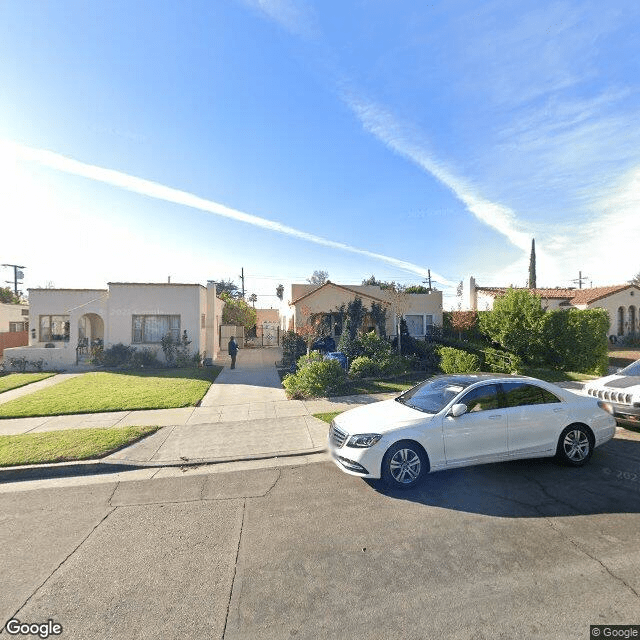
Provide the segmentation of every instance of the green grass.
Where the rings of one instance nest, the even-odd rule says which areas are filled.
[[[320,413],[313,414],[313,416],[322,420],[326,422],[327,423],[331,423],[331,422],[335,417],[343,412],[344,411],[338,411],[334,412]]]
[[[209,367],[204,369],[177,369],[112,373],[104,372],[88,373],[15,400],[0,405],[0,418],[26,417],[148,409],[161,409],[194,406],[204,395],[221,370],[221,367]]]
[[[336,395],[347,395],[370,394],[396,392],[400,393],[414,386],[432,375],[424,372],[418,372],[414,374],[410,374],[394,380],[375,379],[357,380],[349,381]]]
[[[1,393],[27,385],[50,377],[56,374],[52,373],[41,373],[11,373],[6,375],[0,376],[0,393]]]
[[[157,426],[138,427],[131,426],[116,428],[95,428],[64,430],[30,434],[0,436],[0,467],[73,461],[102,458],[125,446],[129,445],[158,430]]]

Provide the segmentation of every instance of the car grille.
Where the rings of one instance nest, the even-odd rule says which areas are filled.
[[[332,422],[330,428],[329,435],[329,439],[332,445],[336,448],[341,448],[344,444],[347,438],[348,434],[340,429]]]
[[[613,391],[606,391],[598,389],[588,389],[588,394],[601,400],[620,404],[633,405],[633,398],[632,394]]]

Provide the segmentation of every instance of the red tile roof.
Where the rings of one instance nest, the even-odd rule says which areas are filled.
[[[633,288],[640,291],[639,287],[627,283],[622,285],[616,285],[601,287],[594,287],[586,289],[564,288],[537,288],[533,289],[512,287],[517,290],[527,290],[546,299],[557,299],[568,300],[573,305],[588,305],[596,301],[629,288]],[[509,288],[501,287],[476,287],[478,291],[497,297],[505,294]]]

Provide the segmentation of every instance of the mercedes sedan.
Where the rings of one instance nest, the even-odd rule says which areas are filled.
[[[559,461],[572,466],[581,466],[589,460],[594,449],[614,437],[616,424],[609,405],[594,398],[585,397],[537,379],[521,376],[493,374],[460,374],[438,376],[421,383],[394,399],[356,408],[336,416],[329,429],[329,449],[336,464],[346,473],[367,478],[381,478],[391,488],[408,489],[419,483],[427,473],[444,469],[517,459],[555,456]]]

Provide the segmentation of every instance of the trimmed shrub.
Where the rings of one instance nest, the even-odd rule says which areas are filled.
[[[157,357],[157,352],[150,348],[144,348],[140,351],[136,351],[132,354],[130,362],[131,366],[137,368],[157,368],[162,366]]]
[[[343,353],[351,360],[355,359],[363,353],[360,339],[352,335],[351,326],[351,318],[347,317],[338,345],[337,350]]]
[[[102,363],[107,367],[116,367],[130,364],[134,353],[135,353],[136,349],[135,347],[128,346],[121,343],[117,343],[103,350],[102,357]]]
[[[379,375],[381,371],[381,365],[370,357],[366,356],[359,356],[352,361],[349,370],[349,376],[353,378],[358,378],[373,377]]]
[[[391,355],[392,347],[389,341],[379,336],[374,332],[370,332],[360,337],[360,342],[362,355],[374,360],[380,361]]]
[[[327,360],[319,362],[310,362],[294,374],[287,375],[282,381],[288,397],[297,399],[323,396],[340,390],[346,381],[346,374],[337,360]]]
[[[315,362],[320,362],[324,359],[321,353],[317,351],[312,351],[309,355],[305,354],[299,357],[297,361],[297,369],[299,370]]]
[[[448,374],[455,373],[470,373],[480,371],[481,367],[480,358],[476,355],[462,350],[449,347],[442,347],[439,349],[441,360],[440,367],[443,372]]]
[[[488,348],[483,351],[484,361],[483,369],[489,372],[496,373],[516,373],[522,369],[522,361],[517,355],[507,352],[491,348]]]
[[[297,361],[299,357],[305,354],[307,350],[304,338],[293,331],[290,330],[283,334],[283,360],[285,364],[290,364]]]
[[[391,355],[382,361],[381,366],[382,373],[386,376],[399,376],[412,371],[414,367],[414,360],[403,356],[395,355]]]

